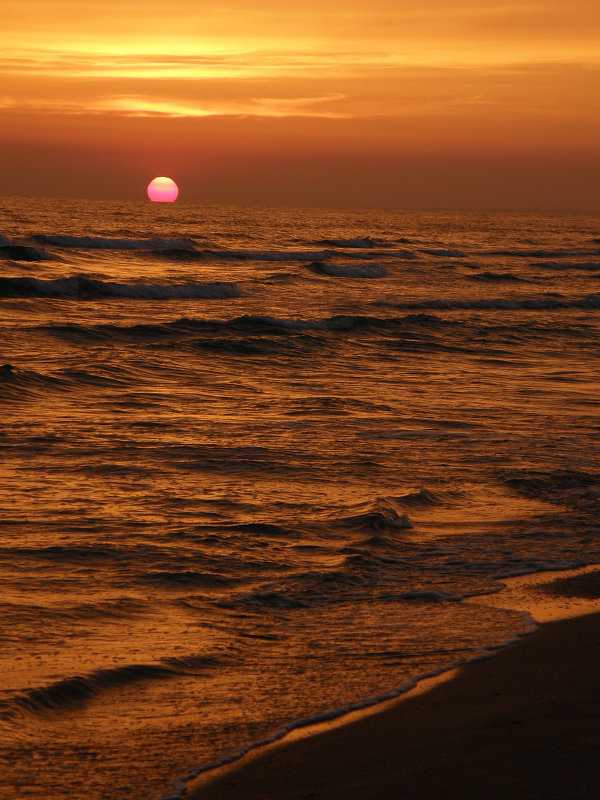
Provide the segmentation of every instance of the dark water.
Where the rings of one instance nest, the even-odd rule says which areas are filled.
[[[598,388],[600,296],[600,234],[596,217],[262,209],[4,199],[0,202],[1,471],[0,558],[0,795],[4,798],[146,800],[168,794],[171,779],[270,735],[285,724],[387,694],[414,677],[466,660],[531,628],[524,614],[486,606],[486,594],[498,589],[501,576],[600,561]],[[481,595],[477,604],[460,603],[465,595]]]

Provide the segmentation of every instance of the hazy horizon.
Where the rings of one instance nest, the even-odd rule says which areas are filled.
[[[482,214],[545,216],[596,216],[599,212],[592,209],[588,210],[563,211],[544,208],[530,208],[526,209],[499,207],[480,208],[468,207],[404,207],[368,205],[318,205],[282,203],[274,204],[254,202],[198,201],[187,200],[180,195],[171,206],[191,206],[213,208],[281,209],[286,210],[358,211],[362,210],[407,213],[440,214]],[[150,202],[147,197],[125,199],[105,196],[92,197],[81,195],[63,195],[58,194],[0,194],[0,199],[5,200],[15,199],[49,201],[57,200],[69,202],[88,201],[111,204],[127,203],[148,205],[164,205]]]
[[[503,0],[445,2],[430,0],[415,9],[412,4],[375,0],[366,11],[356,0],[292,1],[283,11],[269,0],[239,1],[200,10],[192,0],[174,0],[167,9],[155,0],[135,0],[124,8],[114,0],[102,0],[85,8],[73,1],[20,3],[6,0],[3,18],[0,111],[0,194],[67,196],[129,200],[142,196],[146,183],[157,174],[173,177],[188,202],[305,207],[353,207],[588,212],[600,211],[597,89],[600,64],[596,39],[599,8],[589,0],[533,2],[518,7]]]

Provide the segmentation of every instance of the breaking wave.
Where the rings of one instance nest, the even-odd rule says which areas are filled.
[[[380,498],[374,505],[364,504],[358,509],[359,513],[342,519],[341,522],[344,527],[350,527],[362,531],[375,531],[379,532],[391,529],[396,530],[409,529],[413,526],[406,513],[397,508],[396,504],[392,498]]]

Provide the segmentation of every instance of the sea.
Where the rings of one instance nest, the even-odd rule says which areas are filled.
[[[507,576],[600,563],[600,226],[598,216],[351,209],[294,209],[4,197],[0,210],[0,798],[57,800],[179,800],[197,772],[308,721],[322,719],[399,694],[419,678],[486,655],[533,629],[529,614],[486,602]]]

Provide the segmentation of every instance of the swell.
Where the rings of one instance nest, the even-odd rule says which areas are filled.
[[[448,249],[438,248],[436,249],[421,249],[420,252],[430,255],[438,257],[461,258],[466,258],[466,253],[460,250],[452,249]]]
[[[117,621],[129,618],[133,615],[144,614],[148,609],[147,604],[137,598],[127,597],[122,597],[111,600],[77,604],[72,606],[56,607],[18,603],[4,603],[1,607],[3,620],[12,626],[30,623],[38,626],[42,623],[55,623],[65,622],[70,623],[89,620],[112,620]]]
[[[7,363],[0,366],[0,399],[16,401],[37,395],[43,394],[50,389],[64,389],[68,386],[64,380],[30,370],[18,370],[13,364]]]
[[[528,257],[549,259],[554,258],[566,258],[576,256],[581,256],[600,255],[600,250],[596,249],[588,249],[584,250],[578,249],[559,248],[555,249],[543,249],[534,248],[530,249],[501,249],[485,251],[485,255],[494,255],[524,258],[530,258]]]
[[[509,272],[496,273],[492,272],[483,272],[481,273],[477,273],[466,276],[469,280],[484,282],[528,282],[527,280],[519,277]]]
[[[545,261],[543,262],[531,262],[529,266],[536,268],[539,268],[555,270],[574,270],[595,271],[600,270],[600,262],[594,261],[579,262],[561,261]]]
[[[401,310],[523,310],[585,309],[590,310],[600,308],[600,293],[592,293],[572,300],[559,296],[551,296],[516,298],[487,298],[471,300],[447,300],[434,298],[426,300],[403,303],[383,302],[377,300],[376,305],[383,305]]]
[[[317,240],[313,244],[329,247],[354,248],[372,248],[377,246],[386,245],[386,241],[369,236],[357,238],[336,238]]]
[[[492,334],[505,344],[514,343],[516,337],[523,341],[531,338],[545,340],[559,335],[586,339],[595,332],[588,325],[552,323],[530,318],[508,324],[492,317],[488,320],[484,317],[473,320],[448,320],[424,310],[448,310],[470,308],[478,310],[497,307],[508,310],[516,309],[531,310],[566,308],[600,309],[600,293],[574,302],[551,300],[545,303],[507,300],[472,302],[435,301],[400,305],[386,301],[375,301],[372,306],[398,308],[415,311],[401,316],[386,317],[370,315],[342,315],[313,319],[290,319],[259,315],[246,315],[229,319],[199,319],[181,318],[172,322],[125,325],[103,324],[90,326],[77,324],[47,325],[34,329],[68,340],[129,342],[181,342],[184,346],[236,355],[265,355],[289,347],[303,355],[338,338],[351,334],[373,333],[388,338],[391,343],[428,347],[451,346],[451,337],[468,337],[473,344],[475,336]],[[323,400],[320,408],[308,406],[297,409],[291,408],[289,413],[335,410],[336,400]]]
[[[83,369],[70,368],[61,370],[58,375],[49,375],[30,370],[21,369],[8,363],[0,366],[0,398],[14,402],[33,399],[37,397],[46,397],[49,391],[62,392],[75,391],[83,387],[100,387],[113,388],[138,386],[143,370],[122,365],[98,364],[93,368]]]
[[[264,315],[246,315],[230,319],[218,320],[181,318],[172,322],[152,324],[139,324],[128,326],[106,325],[89,326],[74,324],[41,326],[40,329],[63,336],[82,336],[101,339],[145,339],[202,334],[217,334],[225,335],[230,333],[244,335],[276,334],[281,336],[305,332],[345,332],[357,329],[393,330],[399,327],[410,326],[433,328],[443,325],[443,320],[433,315],[421,314],[411,314],[401,318],[388,318],[360,315],[335,315],[331,317],[312,319],[295,319],[281,318]]]
[[[37,242],[58,247],[65,248],[112,250],[185,250],[193,248],[191,242],[186,239],[134,239],[99,237],[37,234],[31,237]]]
[[[309,268],[317,274],[321,274],[333,277],[364,278],[374,279],[387,276],[387,271],[384,266],[375,264],[358,264],[350,265],[325,262],[312,262]]]
[[[362,257],[368,258],[385,255],[395,258],[406,259],[413,259],[417,257],[414,252],[393,247],[385,250],[371,251],[376,244],[380,246],[387,243],[367,237],[363,239],[339,239],[323,240],[314,244],[325,245],[325,249],[273,250],[256,250],[217,248],[204,248],[198,249],[190,239],[165,239],[155,238],[139,239],[60,235],[36,234],[32,238],[37,243],[65,249],[110,250],[135,251],[151,253],[166,259],[189,261],[210,259],[271,262],[308,261],[319,261],[340,255],[345,255],[349,258]],[[369,251],[360,255],[356,253],[356,249]]]
[[[358,251],[352,249],[296,250],[235,250],[216,249],[197,251],[199,257],[229,260],[275,262],[322,262],[339,256],[351,259],[368,259],[382,257],[394,258],[402,260],[412,260],[418,258],[415,252],[407,250],[397,249]]]
[[[596,515],[600,510],[600,474],[573,469],[559,469],[555,471],[547,471],[523,470],[504,477],[505,484],[518,493],[526,497],[537,499],[556,504],[586,514],[590,513]]]
[[[172,285],[138,283],[134,284],[125,284],[88,278],[84,276],[71,276],[53,280],[44,280],[31,277],[0,277],[0,298],[37,297],[89,300],[116,298],[155,300],[228,298],[237,297],[241,294],[236,284],[225,282],[176,284]]]
[[[51,256],[44,250],[40,248],[10,243],[5,243],[0,242],[0,259],[31,262],[50,260]]]

